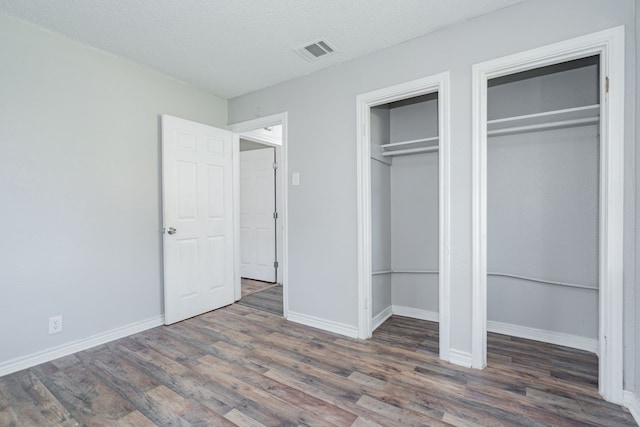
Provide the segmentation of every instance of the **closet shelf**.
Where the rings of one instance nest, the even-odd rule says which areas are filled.
[[[381,155],[385,157],[391,156],[411,154],[425,152],[430,152],[439,150],[437,144],[439,137],[434,137],[397,142],[381,145],[382,152]],[[435,141],[436,145],[432,145]]]
[[[539,113],[502,118],[487,121],[487,133],[489,136],[494,135],[501,135],[534,131],[541,130],[572,127],[599,123],[600,104],[595,104],[586,106],[549,111]]]

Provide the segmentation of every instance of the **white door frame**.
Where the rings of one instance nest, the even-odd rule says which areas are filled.
[[[487,106],[487,85],[489,79],[557,63],[600,54],[600,103],[600,141],[599,280],[599,391],[606,400],[616,403],[623,403],[623,245],[624,159],[624,26],[614,28],[528,51],[473,65],[473,161],[472,278],[472,367],[480,369],[486,367],[487,325]],[[608,77],[610,84],[609,92],[604,88]]]
[[[242,133],[277,125],[282,125],[282,137],[280,146],[271,140],[251,138],[253,140],[269,146],[276,146],[276,152],[280,151],[279,168],[281,177],[276,184],[277,190],[281,198],[281,208],[278,213],[281,226],[277,232],[282,236],[281,240],[282,244],[281,249],[278,253],[279,270],[281,273],[278,280],[283,287],[283,317],[288,318],[288,187],[287,183],[288,171],[287,151],[288,143],[288,116],[287,112],[276,114],[228,125],[228,129],[234,133],[234,144],[233,148],[234,156],[234,224],[236,231],[236,252],[234,269],[236,273],[236,300],[240,300],[241,294],[239,241],[240,209],[239,189],[240,185],[239,172],[239,140]]]
[[[439,74],[363,94],[357,96],[357,165],[358,241],[358,337],[365,339],[372,336],[372,238],[371,174],[370,111],[372,107],[425,94],[438,92],[439,159],[439,343],[440,359],[449,360],[450,346],[450,187],[450,106],[449,71]]]

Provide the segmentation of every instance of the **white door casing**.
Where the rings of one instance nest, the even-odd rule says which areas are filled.
[[[274,147],[240,152],[240,251],[241,277],[274,283],[276,279],[276,272],[275,268],[276,254],[275,246],[276,242],[275,234],[276,230],[274,214],[276,212],[275,199]]]
[[[230,304],[234,302],[234,251],[232,150],[233,134],[228,131],[170,116],[162,115],[162,175],[163,209],[164,290],[165,324],[170,324]]]

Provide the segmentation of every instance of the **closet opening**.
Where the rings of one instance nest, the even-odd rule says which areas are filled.
[[[606,400],[616,403],[623,402],[623,328],[624,130],[624,27],[618,27],[473,65],[472,296],[472,366],[481,369],[487,365],[487,330],[498,328],[512,336],[528,334],[527,338],[567,345],[596,353],[598,391]],[[515,293],[520,300],[514,302],[507,297]],[[516,86],[522,90],[509,96]],[[508,100],[520,97],[518,102]]]
[[[599,292],[600,116],[600,57],[595,55],[489,79],[487,88],[487,331],[569,347],[596,353],[598,348],[599,312]],[[515,347],[522,346],[521,351],[543,358],[558,349],[542,345],[531,348],[530,341],[510,342],[497,337],[492,345],[505,347],[502,351],[513,351]],[[596,358],[579,357],[579,353],[568,353],[566,358],[577,357],[558,369],[569,372],[580,369],[590,370],[580,364],[582,360],[592,361]],[[597,375],[597,368],[590,373]]]
[[[378,328],[393,315],[429,321],[421,324],[425,331],[425,346],[438,353],[438,282],[439,246],[438,195],[439,191],[438,162],[438,93],[431,93],[376,106],[371,109],[371,190],[372,212],[372,285],[373,329]]]
[[[363,202],[359,211],[360,250],[360,316],[359,335],[366,339],[379,327],[392,334],[396,324],[414,323],[416,328],[423,331],[421,345],[448,360],[449,343],[448,314],[448,257],[445,250],[448,240],[448,114],[448,74],[408,83],[414,87],[402,85],[359,96],[359,130],[364,130],[359,139],[359,199]]]

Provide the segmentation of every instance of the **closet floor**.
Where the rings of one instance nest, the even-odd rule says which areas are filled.
[[[168,326],[162,326],[0,378],[0,426],[108,425],[151,426],[181,425],[232,426],[448,426],[635,426],[629,411],[600,399],[595,384],[597,369],[595,357],[584,352],[491,334],[489,338],[489,365],[484,371],[468,369],[440,361],[433,350],[438,331],[433,323],[399,317],[389,318],[368,341],[352,339],[290,322],[280,316],[236,304]]]

